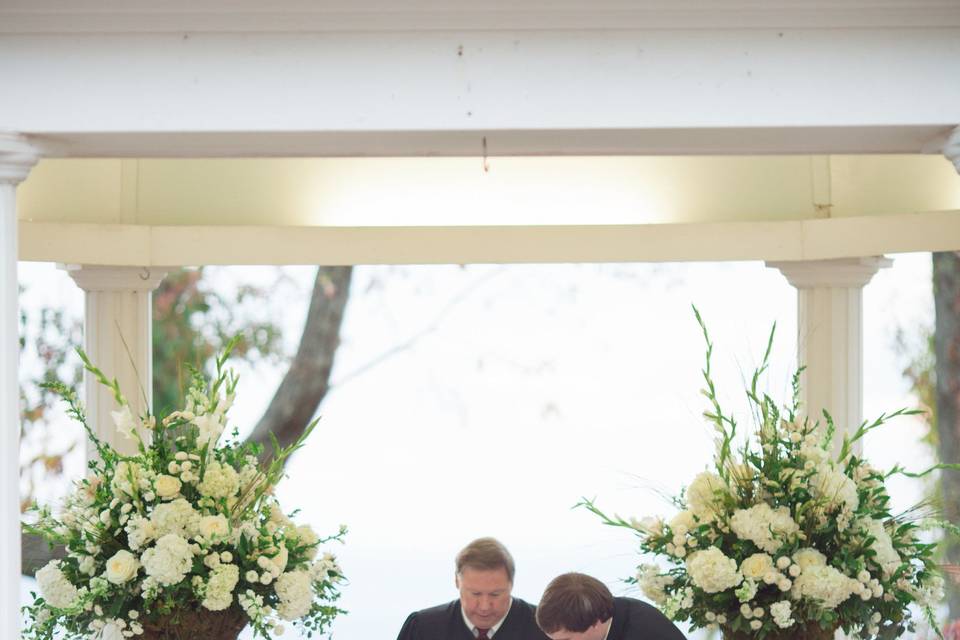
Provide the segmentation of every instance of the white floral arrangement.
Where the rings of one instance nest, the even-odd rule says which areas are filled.
[[[579,503],[601,517],[605,524],[631,529],[639,538],[640,553],[664,558],[669,568],[643,563],[627,582],[634,584],[673,621],[688,621],[692,628],[720,629],[728,637],[761,639],[767,637],[832,638],[835,628],[861,638],[894,638],[914,629],[913,609],[921,610],[933,630],[938,628],[931,607],[942,598],[942,581],[933,559],[935,545],[920,537],[921,530],[950,525],[929,519],[921,506],[893,515],[884,481],[896,473],[916,477],[953,465],[938,465],[917,475],[898,466],[883,474],[853,452],[852,444],[893,417],[917,412],[901,410],[862,425],[835,449],[833,420],[825,411],[823,424],[799,416],[799,370],[794,377],[792,405],[781,410],[770,397],[757,391],[758,379],[767,366],[774,333],[770,334],[764,359],[754,374],[747,395],[755,413],[756,431],[739,443],[737,421],[721,409],[710,372],[711,341],[699,313],[693,309],[706,341],[705,394],[711,409],[704,414],[717,433],[713,467],[697,475],[684,492],[671,500],[680,510],[669,522],[659,518],[629,519],[607,516],[589,499]]]
[[[50,385],[68,403],[70,415],[82,423],[100,458],[89,463],[90,475],[79,481],[56,514],[48,508],[33,508],[34,518],[22,528],[66,549],[66,557],[52,561],[35,573],[40,592],[24,610],[27,620],[26,639],[87,638],[92,634],[110,638],[163,637],[163,628],[178,624],[183,616],[230,615],[241,627],[248,622],[258,637],[283,634],[285,620],[311,633],[325,633],[341,610],[335,605],[344,576],[333,555],[319,552],[321,544],[342,540],[347,528],[322,539],[307,525],[297,526],[282,510],[272,492],[283,474],[283,461],[303,444],[317,423],[313,421],[293,445],[281,449],[274,439],[274,456],[268,466],[259,464],[260,445],[239,444],[236,430],[221,443],[237,382],[234,372],[223,367],[235,341],[216,359],[216,377],[211,381],[194,371],[184,408],[158,420],[153,414],[135,418],[116,381],[110,381],[81,353],[86,369],[112,390],[120,410],[112,413],[118,431],[138,444],[138,454],[125,457],[96,438],[88,426],[75,392],[59,382]],[[140,437],[140,428],[150,433],[149,443]]]

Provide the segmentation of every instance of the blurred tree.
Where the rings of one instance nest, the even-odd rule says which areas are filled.
[[[960,463],[960,252],[939,252],[932,255],[935,320],[933,328],[921,328],[918,335],[901,330],[898,335],[898,349],[907,361],[903,374],[909,381],[925,415],[929,428],[923,440],[933,448],[939,460],[946,463]],[[934,486],[930,487],[931,501],[949,522],[960,525],[960,471],[942,470]],[[947,535],[941,548],[942,558],[952,579],[945,581],[950,620],[960,620],[960,586],[957,581],[960,569],[960,540]]]

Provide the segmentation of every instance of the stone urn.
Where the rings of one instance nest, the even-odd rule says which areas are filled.
[[[143,640],[235,640],[248,623],[248,616],[235,604],[225,611],[193,610],[177,611],[158,619],[143,622],[144,632],[139,638]]]

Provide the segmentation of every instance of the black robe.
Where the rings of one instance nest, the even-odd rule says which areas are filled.
[[[472,631],[466,627],[459,599],[446,604],[412,613],[406,620],[398,636],[398,640],[475,640]],[[548,640],[535,622],[535,607],[514,596],[511,607],[504,621],[491,640]]]
[[[684,636],[668,618],[653,606],[639,600],[621,597],[614,597],[614,612],[612,625],[606,640],[684,640]]]

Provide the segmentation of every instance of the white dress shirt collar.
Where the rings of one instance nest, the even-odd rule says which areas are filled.
[[[489,638],[493,638],[498,629],[499,629],[509,614],[510,610],[512,607],[512,597],[511,597],[509,606],[506,614],[496,623],[490,627],[487,634]],[[464,622],[475,638],[478,636],[478,631],[476,626],[469,620],[461,603],[460,607]]]

